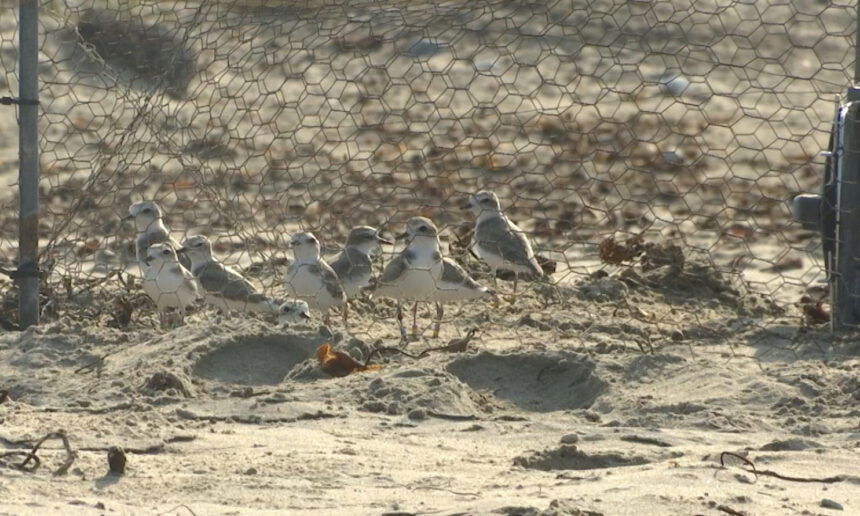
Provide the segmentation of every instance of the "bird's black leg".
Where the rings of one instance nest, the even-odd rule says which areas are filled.
[[[436,302],[436,316],[437,314],[436,320],[434,326],[433,338],[438,338],[441,324],[444,314],[444,308],[442,303]]]

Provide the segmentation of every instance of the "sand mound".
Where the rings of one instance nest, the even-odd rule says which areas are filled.
[[[661,301],[673,306],[686,306],[705,303],[727,309],[738,314],[751,316],[778,315],[784,311],[768,297],[753,290],[737,276],[727,274],[717,269],[713,264],[696,260],[688,260],[680,272],[670,267],[663,267],[647,270],[630,267],[621,272],[618,278],[628,285],[632,291],[657,295]]]
[[[428,414],[461,415],[465,416],[474,415],[491,410],[490,404],[451,374],[430,367],[422,368],[415,367],[393,371],[370,380],[358,394],[358,399],[361,404],[361,409],[370,412],[383,412],[393,415],[408,414],[418,410]]]
[[[679,355],[665,354],[656,354],[654,355],[645,355],[637,357],[630,362],[625,371],[624,379],[628,381],[645,381],[657,379],[664,376],[667,372],[672,370],[678,367],[682,367],[687,360]]]
[[[81,385],[89,378],[74,372],[91,365],[98,364],[99,357],[122,344],[126,339],[125,335],[115,330],[98,328],[82,323],[71,323],[60,321],[50,325],[32,327],[23,332],[5,334],[0,342],[0,363],[7,364],[0,372],[0,382],[13,399],[27,402],[34,405],[65,404],[83,398],[92,398]],[[99,394],[108,395],[105,391],[115,392],[119,389],[103,389]]]
[[[505,506],[492,512],[512,516],[604,516],[604,513],[579,508],[575,505],[582,502],[563,500],[553,500],[547,509],[542,510],[536,507],[520,506]]]
[[[523,410],[542,412],[590,407],[607,388],[607,384],[595,374],[595,365],[588,357],[564,352],[498,354],[483,352],[477,355],[454,360],[447,367],[449,371],[474,389],[490,391],[495,398],[509,402]]]
[[[295,335],[249,335],[236,337],[211,350],[199,357],[193,366],[193,375],[211,381],[249,385],[278,385],[295,366],[311,357],[319,344],[319,339]]]
[[[597,453],[589,454],[579,449],[574,445],[563,444],[557,448],[532,453],[517,457],[513,460],[514,465],[530,469],[536,469],[545,471],[556,470],[581,470],[600,469],[639,465],[651,462],[650,460],[640,456],[627,456],[617,453]]]

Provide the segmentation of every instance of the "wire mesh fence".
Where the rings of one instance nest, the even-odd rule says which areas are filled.
[[[459,206],[480,189],[496,192],[504,212],[526,232],[550,278],[521,284],[515,298],[527,314],[516,320],[528,329],[550,324],[531,314],[555,303],[564,311],[568,292],[591,303],[588,317],[614,316],[668,328],[681,315],[699,320],[728,303],[733,316],[719,320],[723,328],[739,314],[757,318],[796,317],[815,323],[823,276],[816,239],[792,222],[787,202],[797,192],[817,190],[837,95],[848,85],[855,17],[852,6],[814,1],[732,0],[688,3],[672,1],[358,1],[106,1],[95,4],[56,0],[42,3],[40,47],[41,250],[43,318],[84,317],[119,327],[156,324],[156,308],[143,294],[135,247],[136,228],[121,220],[135,201],[155,200],[177,243],[197,234],[210,238],[212,253],[241,273],[265,296],[284,299],[290,240],[297,232],[313,232],[328,258],[342,246],[351,227],[366,224],[393,236],[414,216],[430,217],[439,228],[444,250],[481,283],[509,295],[513,284],[498,281],[468,250],[475,217]],[[15,120],[9,111],[1,123],[0,265],[14,269],[17,232]],[[0,89],[16,92],[16,17],[0,19]],[[354,328],[372,333],[395,315],[392,302],[359,298]],[[453,321],[458,328],[485,322],[501,310],[491,303],[469,303]],[[15,288],[4,277],[3,319],[15,322]],[[666,302],[666,310],[632,305],[630,300]],[[583,330],[581,326],[552,323],[554,331]],[[392,259],[387,244],[376,270]]]

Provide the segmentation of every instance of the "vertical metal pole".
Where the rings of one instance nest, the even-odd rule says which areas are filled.
[[[854,81],[855,89],[858,84],[860,84],[860,0],[857,3],[857,16],[855,19],[855,44]]]
[[[19,154],[20,161],[19,180],[20,205],[19,210],[19,262],[17,274],[19,297],[19,321],[21,330],[39,322],[38,216],[39,212],[38,199],[39,164],[38,131],[38,0],[20,0],[19,9]]]
[[[837,159],[836,170],[836,228],[835,269],[831,275],[832,314],[831,325],[833,329],[851,328],[860,325],[860,19],[858,17],[855,28],[855,56],[853,84],[849,87],[846,100],[840,106],[840,115],[836,118],[843,121],[842,127],[837,123],[835,138]],[[857,10],[860,17],[860,2],[858,1]]]
[[[836,140],[842,144],[837,180],[836,215],[836,253],[833,292],[833,309],[832,328],[837,329],[856,327],[860,322],[860,313],[858,309],[860,298],[860,233],[860,182],[860,102],[853,101],[843,104],[842,109],[844,123],[841,134]]]
[[[855,23],[855,55],[853,83],[849,88],[847,96],[847,101],[853,101],[860,100],[860,0],[857,1],[857,17]]]

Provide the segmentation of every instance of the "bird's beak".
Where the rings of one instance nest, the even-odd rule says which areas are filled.
[[[143,261],[145,265],[149,266],[154,259],[152,256],[147,256],[143,258]]]
[[[462,210],[466,210],[471,209],[471,203],[467,200],[466,202],[460,205],[460,209]]]
[[[303,312],[299,314],[300,317],[305,319],[310,321],[311,317],[308,313],[304,312]]]
[[[128,221],[134,219],[134,215],[129,214],[121,218],[121,221]]]
[[[394,243],[395,242],[391,240],[383,237],[382,236],[377,234],[376,238],[379,242],[384,244],[393,245]]]
[[[183,246],[184,247],[181,247],[176,250],[177,255],[181,254],[186,253],[188,252],[188,248]]]
[[[409,237],[408,231],[400,234],[395,237],[395,240],[403,240]]]

